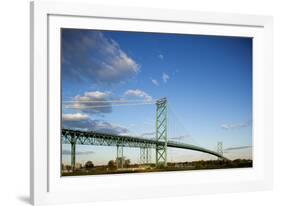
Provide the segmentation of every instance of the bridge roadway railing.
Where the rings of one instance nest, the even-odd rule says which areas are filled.
[[[120,146],[127,147],[150,148],[156,148],[156,145],[163,144],[164,146],[164,142],[153,140],[155,139],[146,139],[133,136],[128,136],[116,135],[101,133],[87,131],[83,131],[66,129],[62,129],[62,144],[77,144],[86,145],[109,146]],[[218,153],[214,151],[193,145],[189,144],[181,143],[173,141],[168,141],[167,144],[168,147],[178,148],[192,150],[207,153],[221,158],[225,160],[229,160]]]

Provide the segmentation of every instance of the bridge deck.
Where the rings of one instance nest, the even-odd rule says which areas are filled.
[[[149,139],[132,136],[115,135],[102,133],[92,132],[86,131],[82,131],[66,129],[62,129],[62,144],[70,144],[72,143],[86,145],[112,146],[136,147],[142,148],[146,147],[147,148],[154,148],[158,145],[164,145],[164,142],[160,141],[156,141],[155,139]],[[192,150],[207,153],[221,158],[225,160],[229,160],[217,152],[193,145],[171,141],[167,141],[167,146],[169,147]]]

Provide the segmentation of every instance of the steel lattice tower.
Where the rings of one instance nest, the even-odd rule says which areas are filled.
[[[156,102],[157,109],[156,107],[156,140],[159,142],[164,142],[164,144],[157,144],[156,147],[156,165],[157,167],[162,166],[166,167],[167,165],[167,101],[166,97],[161,99]]]

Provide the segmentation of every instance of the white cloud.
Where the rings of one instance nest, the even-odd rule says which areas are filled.
[[[155,132],[146,132],[141,134],[142,137],[147,136],[149,136],[152,137],[150,136],[154,137],[155,136]]]
[[[86,99],[87,101],[87,99],[91,100],[92,99],[99,100],[103,100],[109,97],[110,93],[109,92],[93,91],[91,92],[85,92],[84,96]],[[82,100],[80,99],[84,97],[76,96],[75,99],[79,99]]]
[[[252,122],[248,121],[244,123],[227,124],[222,124],[221,127],[223,129],[229,130],[232,129],[236,129],[250,126],[250,123]]]
[[[89,116],[85,114],[77,113],[73,113],[75,114],[63,114],[62,116],[62,120],[65,121],[81,121],[88,120],[89,118]]]
[[[105,113],[111,113],[112,109],[112,106],[110,101],[111,99],[111,94],[110,92],[92,91],[90,92],[85,92],[84,95],[78,95],[74,97],[74,101],[70,101],[68,104],[67,101],[64,105],[66,109],[75,109],[83,112],[90,113],[94,113],[98,114]]]
[[[129,132],[129,130],[127,128],[114,124],[104,121],[98,121],[98,120],[93,123],[95,123],[94,126],[95,130],[98,132],[113,134],[125,134]]]
[[[71,120],[67,121],[63,120],[63,128],[70,129],[80,130],[85,131],[93,131],[102,133],[113,134],[126,134],[130,131],[127,128],[114,124],[107,122],[103,120],[97,120],[88,119],[79,121],[75,120]]]
[[[159,54],[158,57],[159,59],[163,60],[164,59],[164,55],[163,54]]]
[[[107,37],[101,32],[89,30],[64,29],[62,35],[62,50],[63,54],[62,69],[62,76],[64,80],[75,81],[85,81],[91,83],[119,83],[138,73],[140,69],[140,66],[126,52],[122,50],[117,42]]]
[[[152,83],[156,86],[159,86],[159,84],[157,80],[153,79],[151,79]]]
[[[130,97],[134,97],[141,98],[147,101],[151,101],[152,99],[152,97],[145,92],[141,90],[137,89],[133,90],[128,90],[123,94],[126,96]]]
[[[163,82],[166,83],[167,83],[167,82],[170,78],[170,76],[168,74],[164,73],[162,75]]]

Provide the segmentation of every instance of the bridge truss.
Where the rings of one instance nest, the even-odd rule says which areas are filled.
[[[72,169],[75,169],[76,144],[83,145],[110,146],[117,146],[116,162],[118,168],[123,168],[124,162],[123,147],[133,147],[140,148],[140,164],[147,164],[151,162],[151,150],[155,148],[156,156],[156,167],[162,166],[167,167],[167,148],[169,147],[185,149],[203,152],[206,153],[217,156],[220,159],[225,160],[229,160],[223,156],[222,149],[222,144],[220,141],[218,144],[218,150],[217,152],[193,145],[171,141],[168,141],[167,126],[168,126],[167,119],[167,101],[166,97],[156,101],[156,138],[154,139],[141,138],[139,137],[108,134],[91,131],[83,131],[67,129],[62,129],[61,135],[62,139],[62,144],[71,144],[71,161]]]
[[[85,145],[108,146],[117,146],[117,158],[118,160],[121,156],[122,162],[116,166],[123,168],[123,147],[129,147],[140,148],[140,158],[142,164],[146,163],[150,163],[151,159],[150,158],[151,153],[151,149],[155,149],[161,147],[165,147],[165,143],[169,147],[176,148],[192,150],[207,153],[218,157],[224,160],[229,160],[217,152],[200,147],[194,145],[176,142],[174,141],[167,141],[166,143],[162,141],[158,141],[155,139],[147,139],[131,136],[127,136],[107,134],[94,132],[83,131],[66,129],[62,129],[61,138],[62,136],[62,144],[71,144],[71,163],[74,170],[75,166],[75,157],[76,145]]]

